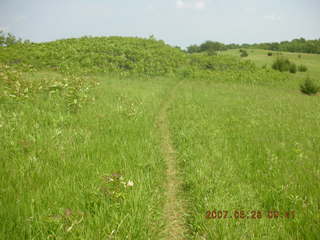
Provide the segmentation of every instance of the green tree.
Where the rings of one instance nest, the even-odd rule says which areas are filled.
[[[224,44],[219,42],[210,41],[206,41],[206,42],[201,44],[200,47],[201,52],[208,51],[208,52],[217,51],[221,51],[226,49]]]
[[[0,46],[3,46],[5,44],[5,40],[6,40],[4,32],[1,30],[0,31]]]
[[[187,52],[192,53],[196,53],[201,51],[200,47],[197,45],[189,45],[191,46],[187,47]]]

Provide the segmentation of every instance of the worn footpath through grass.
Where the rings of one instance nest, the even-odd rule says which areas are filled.
[[[178,240],[185,239],[186,230],[184,218],[185,211],[184,208],[185,203],[181,200],[181,175],[178,169],[176,157],[176,152],[172,144],[171,136],[169,128],[169,124],[167,114],[167,112],[171,105],[173,105],[174,100],[179,88],[182,84],[182,81],[170,91],[168,96],[163,103],[158,117],[157,124],[160,132],[162,153],[167,166],[166,175],[166,181],[165,194],[166,198],[164,206],[164,214],[166,220],[165,227],[163,234],[165,239],[172,240]]]

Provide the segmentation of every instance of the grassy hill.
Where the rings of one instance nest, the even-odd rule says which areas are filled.
[[[65,72],[79,72],[83,73],[92,72],[134,72],[150,74],[150,75],[163,74],[174,71],[179,66],[185,62],[184,55],[180,50],[171,47],[162,42],[151,39],[145,39],[122,37],[82,37],[84,38],[66,39],[52,42],[36,44],[21,44],[15,45],[2,49],[1,61],[7,64],[21,63],[30,64],[38,68],[49,68]]]
[[[32,67],[38,70],[51,70],[63,73],[81,74],[92,73],[116,73],[124,75],[127,74],[142,74],[150,76],[161,76],[169,74],[177,74],[190,71],[195,74],[200,71],[199,75],[213,71],[240,70],[256,70],[255,66],[250,62],[243,62],[238,59],[227,56],[209,56],[205,53],[197,54],[188,54],[177,48],[173,48],[160,40],[124,37],[81,37],[83,38],[67,39],[44,43],[15,44],[8,47],[0,47],[0,62],[13,67],[28,66]]]

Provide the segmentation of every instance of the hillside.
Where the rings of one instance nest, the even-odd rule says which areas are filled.
[[[200,70],[205,70],[252,69],[253,65],[240,62],[238,59],[230,57],[222,57],[208,56],[205,54],[191,55],[184,52],[177,48],[172,47],[159,40],[128,37],[81,37],[83,38],[66,39],[43,43],[21,43],[12,45],[8,47],[0,47],[0,62],[12,66],[27,65],[31,65],[37,69],[53,70],[64,73],[107,73],[135,73],[148,75],[150,76],[177,73],[181,68],[190,67],[195,71]]]
[[[234,74],[245,71],[252,73],[259,72],[257,76],[263,74],[268,75],[275,81],[283,79],[284,75],[280,75],[275,72],[262,70],[249,61],[240,61],[240,59],[229,56],[212,56],[205,53],[193,54],[189,54],[177,48],[171,47],[160,40],[126,37],[81,37],[83,38],[66,39],[43,43],[19,43],[6,47],[4,46],[0,47],[0,63],[15,69],[25,71],[53,71],[65,74],[82,75],[92,73],[113,73],[123,75],[135,74],[149,76],[154,76],[175,75],[184,77],[209,78],[215,78],[215,74],[219,72],[228,72]]]
[[[135,72],[144,73],[152,75],[168,73],[172,72],[179,66],[185,63],[184,55],[180,50],[171,47],[160,41],[149,39],[144,39],[124,37],[83,37],[76,39],[67,39],[44,43],[18,44],[5,48],[1,49],[1,62],[8,64],[30,64],[38,68],[49,68],[63,72],[71,71],[84,73],[89,72]]]

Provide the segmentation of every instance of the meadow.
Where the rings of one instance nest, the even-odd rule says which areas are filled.
[[[255,62],[257,66],[263,67],[265,66],[270,68],[274,60],[279,56],[283,56],[287,58],[298,65],[306,65],[309,71],[305,72],[298,72],[294,77],[301,80],[308,75],[313,78],[317,81],[319,81],[320,72],[319,63],[320,59],[320,55],[318,54],[299,53],[283,52],[266,50],[258,49],[247,49],[248,57],[244,58]],[[229,55],[237,57],[240,56],[239,49],[226,50],[228,51],[221,52],[221,54]],[[268,53],[272,53],[272,56],[268,56]]]
[[[1,239],[195,239],[317,239],[320,234],[320,146],[320,95],[308,96],[300,92],[299,84],[308,76],[320,84],[320,55],[283,53],[298,64],[307,65],[308,71],[294,74],[277,72],[270,67],[277,54],[267,56],[268,51],[251,49],[247,58],[239,58],[239,49],[222,52],[217,57],[204,54],[189,54],[155,39],[124,38],[120,37],[100,38],[85,37],[38,44],[26,43],[0,48],[0,234]]]

